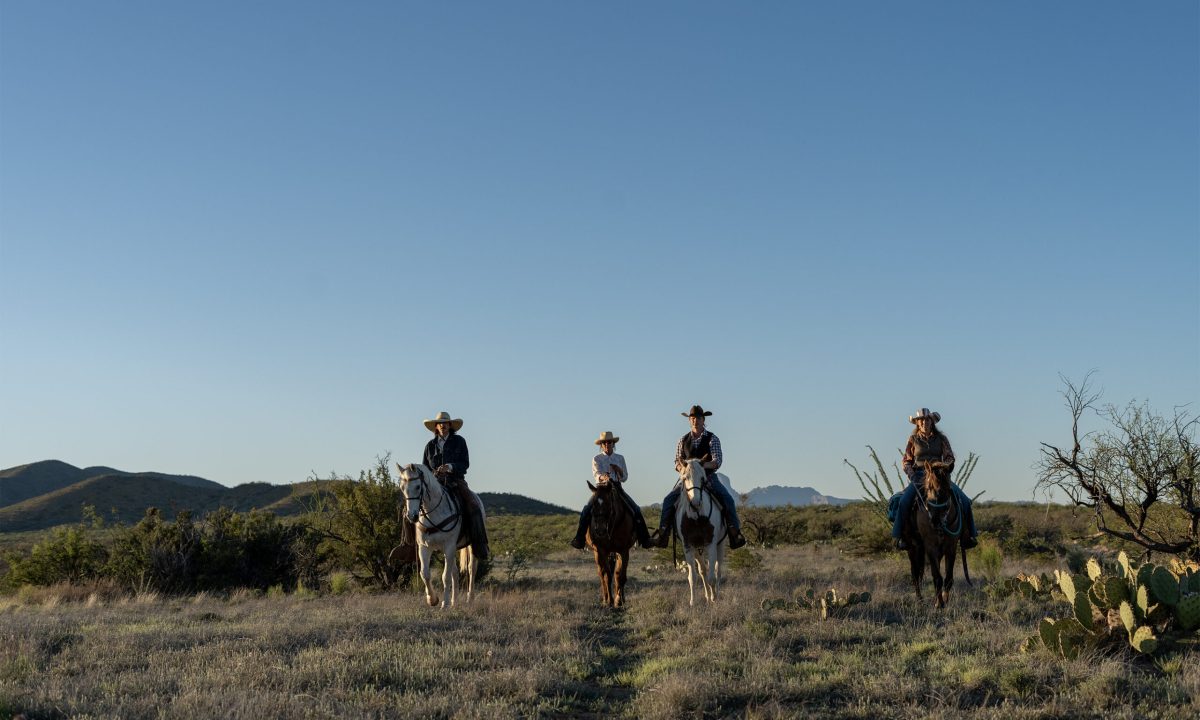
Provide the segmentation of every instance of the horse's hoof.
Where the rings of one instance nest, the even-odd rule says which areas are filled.
[[[430,607],[438,607],[440,603],[438,600],[432,597],[427,597],[427,601]]]

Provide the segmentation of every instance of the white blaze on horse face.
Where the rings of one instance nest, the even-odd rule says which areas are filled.
[[[421,497],[424,491],[423,480],[419,470],[413,469],[406,469],[401,471],[402,491],[406,498],[406,515],[409,522],[415,523],[419,514]]]

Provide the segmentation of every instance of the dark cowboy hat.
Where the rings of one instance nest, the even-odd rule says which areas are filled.
[[[687,417],[707,417],[713,414],[711,411],[705,411],[700,405],[693,405],[689,411],[685,413],[681,413],[682,416]]]

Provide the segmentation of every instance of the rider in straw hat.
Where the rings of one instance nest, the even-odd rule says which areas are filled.
[[[689,411],[680,414],[689,419],[691,430],[682,437],[677,444],[675,455],[676,464],[689,459],[699,459],[706,472],[708,486],[721,505],[728,531],[730,548],[736,549],[746,544],[741,532],[734,499],[720,479],[714,476],[724,460],[719,438],[713,433],[705,429],[705,418],[713,414],[705,410],[699,405],[693,405]],[[658,547],[666,547],[672,534],[675,506],[681,492],[678,483],[663,501],[659,527],[653,539]]]
[[[902,536],[902,526],[911,514],[918,486],[924,483],[925,463],[934,462],[933,469],[939,478],[949,482],[955,463],[955,458],[948,439],[936,426],[941,419],[940,413],[922,407],[915,415],[910,416],[909,420],[915,427],[907,442],[902,458],[902,468],[910,482],[902,493],[892,532],[898,549],[907,549],[907,545]],[[970,500],[957,485],[951,482],[950,487],[957,496],[966,520],[966,530],[960,541],[963,547],[968,549],[977,546],[976,532]]]
[[[592,460],[592,472],[594,480],[598,483],[606,483],[613,482],[632,514],[635,529],[640,544],[648,550],[652,546],[645,520],[640,508],[626,492],[623,485],[628,476],[627,466],[623,456],[614,452],[615,446],[620,438],[613,435],[612,431],[604,431],[594,443],[602,449]],[[583,549],[586,541],[586,532],[591,519],[592,501],[588,501],[581,514],[576,535],[570,544],[577,549]]]
[[[431,469],[447,489],[454,491],[462,507],[474,554],[479,560],[486,560],[489,555],[488,542],[481,509],[467,486],[465,475],[469,466],[469,455],[466,441],[457,433],[463,425],[463,419],[452,419],[448,412],[438,412],[435,418],[423,420],[424,426],[435,434],[424,448],[423,463]]]

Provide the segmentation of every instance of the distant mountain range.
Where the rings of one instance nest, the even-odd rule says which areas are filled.
[[[810,487],[788,487],[773,485],[766,487],[753,489],[747,494],[747,499],[744,505],[753,507],[825,505],[833,505],[837,506],[849,504],[855,500],[839,498],[825,495]]]
[[[311,482],[292,485],[273,485],[266,483],[250,483],[231,488],[200,477],[149,472],[132,473],[102,466],[78,468],[56,459],[0,470],[0,532],[26,531],[80,522],[83,505],[91,505],[106,521],[137,522],[148,507],[158,507],[170,518],[179,510],[189,510],[199,516],[223,506],[239,512],[258,508],[282,516],[304,513],[304,499],[314,489]],[[490,515],[515,514],[537,515],[574,514],[573,510],[514,494],[483,492],[480,496]]]

